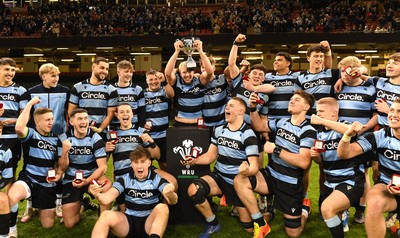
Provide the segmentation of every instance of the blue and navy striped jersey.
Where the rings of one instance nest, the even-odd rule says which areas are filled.
[[[204,85],[202,85],[199,78],[194,77],[190,85],[185,84],[178,72],[176,75],[176,82],[173,88],[175,92],[175,100],[177,107],[176,116],[181,118],[190,119],[196,119],[202,117],[202,108],[203,100],[205,89]]]
[[[89,129],[87,135],[83,138],[76,138],[73,133],[73,128],[65,133],[67,137],[71,142],[72,146],[68,154],[69,158],[69,166],[65,172],[65,176],[63,180],[63,184],[71,182],[75,179],[75,171],[80,170],[84,172],[84,178],[89,177],[98,167],[96,161],[98,159],[106,159],[105,144],[100,135],[96,133]],[[60,140],[58,146],[58,155],[60,158],[62,150],[62,145]]]
[[[24,169],[29,180],[34,183],[46,187],[54,187],[57,183],[47,183],[46,179],[48,170],[55,168],[55,163],[57,160],[57,147],[58,139],[56,135],[52,133],[46,137],[42,135],[34,129],[28,127],[28,135],[24,138],[20,138],[23,147],[24,159]]]
[[[400,85],[392,84],[387,78],[371,77],[370,77],[368,81],[374,84],[376,88],[376,100],[383,99],[387,102],[389,107],[390,107],[395,99],[400,96]],[[388,123],[387,114],[380,112],[378,112],[378,123],[380,127],[387,127]]]
[[[204,94],[202,113],[203,113],[204,123],[207,126],[219,126],[225,123],[225,108],[227,101],[227,90],[228,84],[223,73],[219,75],[215,75],[213,80],[209,82],[206,86],[206,90]]]
[[[0,145],[0,189],[1,189],[7,185],[9,180],[12,178],[13,178],[13,164],[11,158],[12,158],[12,154],[10,150],[5,146],[1,144]]]
[[[218,147],[218,158],[216,163],[214,169],[226,182],[233,185],[233,180],[235,176],[239,173],[239,167],[242,162],[248,161],[248,157],[253,156],[258,157],[258,140],[254,132],[247,123],[243,123],[241,127],[237,131],[232,131],[229,129],[227,124],[215,128],[214,132],[211,138],[211,143]]]
[[[118,137],[118,141],[115,145],[115,149],[112,154],[113,155],[114,173],[116,177],[126,173],[131,170],[131,166],[130,153],[134,150],[140,146],[143,146],[143,140],[139,137],[143,134],[144,130],[143,128],[135,129],[135,127],[130,128],[132,129],[124,130],[118,129],[117,131]]]
[[[320,73],[313,74],[308,71],[298,76],[297,80],[295,81],[294,90],[303,90],[308,93],[313,95],[316,101],[322,98],[327,97],[334,97],[334,85],[340,77],[340,69],[323,69]],[[313,109],[315,112],[316,107],[314,103]]]
[[[324,141],[324,149],[325,151],[321,153],[323,168],[325,175],[326,175],[324,185],[330,188],[334,188],[341,183],[345,183],[354,186],[354,185],[363,186],[365,179],[364,168],[362,158],[362,156],[358,156],[354,158],[345,160],[338,158],[337,154],[337,150],[339,142],[343,135],[333,130],[326,130],[325,127],[320,127],[317,133],[317,139]],[[341,123],[350,124],[349,122],[341,121]]]
[[[301,148],[305,148],[309,149],[314,146],[314,141],[316,137],[316,131],[310,124],[308,120],[304,120],[300,125],[293,125],[290,121],[290,119],[283,118],[283,119],[268,120],[268,124],[270,129],[276,136],[275,144],[279,146],[292,153],[299,154]],[[275,154],[272,154],[272,161],[271,159],[267,168],[270,170],[272,176],[279,180],[292,184],[297,184],[299,179],[302,179],[303,177],[304,170],[288,163],[279,157]]]
[[[90,79],[75,84],[72,88],[69,102],[78,106],[78,108],[82,108],[87,110],[89,115],[89,121],[95,121],[99,125],[101,124],[107,115],[107,109],[110,107],[116,107],[118,104],[118,95],[117,91],[114,86],[110,85],[105,80],[102,84],[96,85],[90,84]]]
[[[131,172],[125,174],[114,182],[113,187],[118,190],[120,194],[124,194],[125,200],[126,209],[125,214],[132,216],[139,217],[147,217],[151,213],[153,208],[161,201],[162,192],[164,188],[168,183],[168,182],[156,173],[153,170],[149,169],[149,173],[146,180],[143,181],[137,180],[132,170]]]
[[[0,87],[0,102],[3,103],[4,112],[0,119],[1,121],[9,119],[17,119],[21,111],[25,106],[23,102],[22,97],[26,90],[25,88],[13,82],[12,85],[5,87]],[[15,130],[15,124],[10,124],[12,125],[7,125],[3,127],[3,132],[0,138],[2,139],[17,138]]]
[[[131,82],[129,86],[125,87],[119,87],[117,82],[115,85],[114,85],[118,93],[118,105],[122,103],[126,103],[130,104],[132,108],[133,114],[132,122],[134,125],[143,126],[145,121],[145,101],[142,87]],[[114,118],[110,125],[114,128],[116,128],[119,126],[119,122],[117,118]]]
[[[146,120],[150,120],[152,123],[152,127],[148,134],[154,139],[166,137],[166,131],[169,126],[169,104],[168,99],[166,96],[166,92],[164,88],[160,88],[160,90],[156,92],[152,92],[146,89],[144,93],[146,109]]]
[[[386,127],[388,128],[383,128],[378,131],[371,133],[369,133],[364,136],[360,137],[356,142],[360,145],[364,152],[371,150],[375,150],[377,152],[379,161],[380,180],[386,184],[390,183],[393,174],[400,174],[400,140],[394,136],[392,128]]]
[[[33,115],[34,110],[43,107],[52,109],[54,118],[54,123],[52,129],[52,131],[58,135],[64,133],[66,130],[66,114],[68,106],[69,96],[69,88],[59,84],[54,88],[44,88],[43,84],[39,84],[29,89],[23,96],[24,104],[25,106],[32,98],[37,97],[40,99],[40,103],[33,106],[31,112],[31,116],[29,121],[28,126],[34,128],[35,126]]]
[[[335,93],[335,97],[338,101],[339,105],[339,119],[351,122],[357,121],[363,124],[367,123],[373,115],[373,110],[375,109],[374,104],[376,96],[376,92],[375,88],[370,82],[365,82],[360,85],[356,86],[349,86],[344,84],[341,92]]]
[[[291,71],[287,74],[283,75],[279,75],[275,73],[266,73],[264,83],[267,83],[275,87],[275,91],[269,95],[269,101],[267,105],[269,110],[268,115],[268,119],[286,118],[290,118],[290,113],[288,112],[288,108],[289,102],[293,94],[295,81],[300,74],[300,72],[291,73]]]
[[[234,88],[232,96],[235,96],[244,100],[245,101],[247,106],[244,118],[244,120],[247,124],[251,124],[250,115],[250,107],[249,98],[251,94],[254,91],[250,91],[246,89],[243,85],[242,81],[236,81],[238,77],[242,78],[242,74],[239,74],[234,80],[237,82],[241,82]],[[264,101],[264,105],[257,105],[257,110],[261,117],[262,116],[267,116],[268,114],[268,108],[267,104],[269,99],[268,95],[262,93],[258,93],[259,98]]]

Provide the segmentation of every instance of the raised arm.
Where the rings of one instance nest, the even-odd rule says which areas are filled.
[[[240,72],[238,67],[236,64],[237,57],[238,51],[238,45],[246,40],[246,36],[242,34],[240,34],[236,37],[231,49],[228,60],[228,64],[230,76],[232,79],[238,76],[239,72]]]
[[[330,46],[328,41],[321,41],[320,43],[325,49],[326,50],[324,54],[324,67],[328,69],[332,68],[332,54]]]
[[[202,41],[198,40],[195,40],[194,43],[195,48],[196,48],[199,53],[201,61],[205,70],[204,71],[200,76],[200,82],[204,85],[208,84],[211,80],[213,78],[214,70],[214,69],[209,59],[203,50],[203,45]]]
[[[165,74],[168,84],[170,84],[172,86],[174,85],[176,81],[176,77],[174,69],[175,67],[176,61],[181,50],[182,47],[183,49],[183,43],[181,40],[177,40],[174,44],[174,48],[175,50],[173,54],[169,60],[166,66],[165,70]]]
[[[250,114],[251,124],[253,128],[255,131],[264,132],[271,132],[271,131],[268,125],[268,121],[267,118],[263,117],[260,116],[257,110],[257,105],[256,101],[260,99],[256,93],[252,93],[250,96],[249,100],[250,106]]]
[[[340,134],[344,134],[347,130],[347,129],[351,127],[350,125],[346,125],[346,124],[335,121],[329,120],[324,119],[314,114],[311,117],[311,124],[317,125],[321,125],[328,128],[329,129],[334,130],[340,133]]]
[[[166,97],[169,98],[173,98],[175,93],[173,89],[169,83],[164,83],[166,80],[164,75],[165,74],[161,72],[157,72],[156,76],[160,79],[161,84],[163,85],[165,86],[163,86],[166,93]]]
[[[40,99],[38,97],[34,97],[28,102],[26,106],[21,113],[17,119],[15,129],[18,136],[18,137],[23,138],[25,138],[28,132],[28,129],[27,124],[29,120],[30,114],[30,112],[33,106],[39,103],[40,103]]]

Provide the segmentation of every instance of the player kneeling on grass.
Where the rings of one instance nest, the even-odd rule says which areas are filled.
[[[93,194],[101,205],[110,205],[120,194],[124,194],[126,208],[125,213],[118,211],[104,211],[94,226],[92,233],[92,238],[98,238],[107,237],[110,231],[118,237],[148,237],[153,238],[162,237],[165,231],[168,222],[169,214],[169,210],[167,204],[161,203],[161,198],[160,193],[165,198],[168,204],[173,205],[177,203],[178,196],[174,191],[174,186],[168,182],[150,168],[151,164],[151,155],[147,148],[139,147],[130,153],[131,165],[133,170],[117,179],[112,188],[106,192],[102,193],[100,187],[95,183],[89,187],[89,192]]]
[[[330,97],[326,97],[319,100],[316,105],[317,115],[312,115],[311,122],[314,125],[320,125],[317,132],[317,139],[310,151],[312,159],[317,163],[322,165],[325,179],[323,193],[320,194],[319,201],[321,213],[326,224],[332,236],[336,238],[344,237],[344,229],[346,224],[342,224],[342,213],[351,206],[357,204],[361,197],[364,191],[365,178],[364,169],[369,158],[368,154],[364,153],[356,157],[349,160],[342,160],[337,154],[337,147],[342,136],[350,126],[348,121],[339,121],[339,105],[336,99]]]
[[[12,156],[11,150],[6,147],[0,142],[0,156],[1,154],[0,161],[0,190],[4,188],[10,182],[13,177],[13,169],[11,160]],[[9,199],[6,193],[0,191],[0,238],[8,237],[9,231],[10,210],[9,205]],[[0,136],[2,133],[3,125],[0,121]]]
[[[221,230],[221,226],[211,208],[210,204],[206,198],[212,196],[225,195],[227,204],[236,206],[238,212],[241,225],[249,232],[253,232],[253,224],[249,213],[239,198],[234,188],[233,183],[234,178],[239,174],[246,176],[252,176],[258,172],[258,141],[254,132],[247,123],[243,122],[246,109],[246,104],[243,99],[234,96],[227,104],[225,110],[225,118],[226,124],[220,126],[215,129],[211,138],[211,143],[207,152],[196,158],[189,155],[186,156],[187,162],[191,165],[208,165],[216,161],[213,172],[193,181],[188,188],[188,195],[196,209],[202,214],[206,221],[206,225],[204,231],[197,237],[202,238],[207,238]]]
[[[351,138],[355,136],[363,128],[357,122],[353,123],[351,127],[345,132],[339,143],[337,151],[338,156],[344,159],[352,158],[371,150],[376,151],[379,157],[379,169],[380,175],[377,182],[368,192],[366,202],[367,207],[365,221],[365,226],[368,237],[385,237],[386,231],[384,213],[394,211],[399,214],[400,210],[400,184],[399,180],[400,168],[398,157],[400,145],[400,98],[396,98],[390,107],[388,115],[388,119],[389,127],[381,129],[372,133],[369,133],[359,138],[355,142],[351,142]],[[400,228],[398,223],[390,229],[396,234]]]
[[[60,173],[56,173],[57,163],[56,159],[57,151],[57,143],[58,139],[52,132],[53,120],[54,122],[52,110],[48,108],[38,108],[33,115],[36,126],[36,128],[30,128],[26,126],[28,122],[31,109],[36,104],[40,103],[39,97],[35,97],[29,101],[17,120],[15,128],[17,135],[23,144],[24,152],[24,170],[20,172],[18,180],[11,187],[8,192],[10,208],[11,212],[9,237],[17,237],[17,230],[16,226],[18,210],[18,202],[25,199],[32,198],[32,203],[33,207],[39,209],[39,216],[41,224],[44,228],[49,228],[53,226],[55,220],[56,194],[56,181],[60,179]],[[51,177],[48,175],[51,170]]]
[[[65,175],[63,179],[63,188],[62,209],[65,228],[72,228],[81,220],[81,201],[83,201],[83,196],[87,191],[91,181],[95,180],[102,184],[101,188],[104,192],[111,188],[108,178],[104,175],[107,170],[107,162],[105,148],[105,144],[101,137],[89,127],[89,117],[88,113],[85,109],[77,108],[70,113],[70,123],[73,127],[69,131],[59,136],[62,138],[62,148],[58,148],[59,163],[61,171],[65,171]],[[105,206],[100,206],[100,212],[110,208]]]

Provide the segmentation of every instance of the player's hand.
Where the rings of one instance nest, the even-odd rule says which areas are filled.
[[[235,40],[237,43],[241,43],[245,41],[246,39],[246,35],[242,34],[239,34],[235,39]]]
[[[250,167],[247,161],[243,161],[239,167],[239,173],[246,176],[247,175],[248,175]]]
[[[390,109],[390,108],[387,102],[385,102],[387,101],[383,99],[379,99],[377,100],[376,100],[374,105],[378,111],[383,113],[388,114],[388,113]]]
[[[196,159],[195,157],[194,159],[194,157],[190,155],[186,155],[185,158],[185,162],[186,160],[187,164],[191,165],[195,165]]]
[[[83,187],[88,184],[87,178],[86,180],[85,178],[81,180],[75,180],[75,178],[72,182],[73,187],[79,188]]]
[[[272,154],[274,150],[275,146],[276,147],[275,143],[274,143],[267,141],[264,145],[264,151],[269,154]]]
[[[322,117],[321,119],[319,116],[318,116],[314,114],[312,114],[311,117],[310,123],[314,125],[322,125],[323,123]]]
[[[90,126],[90,129],[99,134],[100,133],[103,131],[102,129],[94,126]]]
[[[112,142],[108,141],[106,143],[105,150],[106,148],[106,152],[110,152],[114,151],[116,146]]]

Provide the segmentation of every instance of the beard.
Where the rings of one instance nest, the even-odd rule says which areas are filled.
[[[106,77],[102,78],[101,75],[102,74],[95,73],[94,76],[95,76],[97,80],[102,81],[104,81]]]

